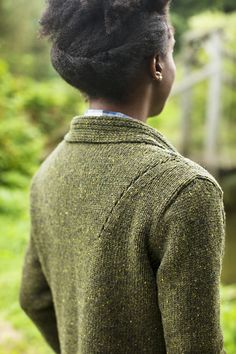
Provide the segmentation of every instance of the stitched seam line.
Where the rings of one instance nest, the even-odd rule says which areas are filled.
[[[88,140],[81,138],[82,139],[74,138],[76,139],[68,137],[64,140],[68,143],[80,143],[99,144],[118,143],[143,143],[157,146],[162,149],[166,151],[172,152],[174,150],[170,150],[166,147],[163,147],[163,146],[155,142],[150,139],[144,139],[137,141],[139,140],[132,141],[134,140],[126,140],[128,139],[120,140],[112,140],[106,141],[108,140],[103,141],[103,140],[92,141]]]
[[[136,140],[127,140],[125,137],[124,140],[107,140],[107,137],[105,141],[101,139],[101,140],[94,141],[90,140],[88,141],[85,136],[85,138],[79,137],[71,133],[69,133],[64,136],[64,141],[67,143],[90,143],[94,144],[111,143],[143,143],[157,146],[162,149],[169,152],[169,153],[177,155],[181,155],[180,154],[179,152],[168,145],[163,146],[155,141],[150,137],[142,137],[142,140],[137,140],[135,136],[129,135],[131,136],[126,135],[126,137],[132,137]]]
[[[123,191],[119,197],[113,205],[102,227],[98,236],[100,238],[105,229],[109,223],[110,220],[113,214],[113,212],[119,203],[127,196],[129,192],[136,183],[147,173],[158,165],[162,164],[172,159],[169,157],[163,161],[159,161],[153,165],[149,166],[140,174],[133,179],[127,188]]]
[[[169,204],[171,204],[173,199],[184,189],[195,179],[203,179],[207,180],[213,184],[213,185],[217,190],[219,193],[220,198],[222,195],[221,191],[220,190],[216,184],[207,176],[201,175],[197,173],[189,179],[184,183],[176,188],[173,193],[172,193],[170,198],[169,198],[167,202],[164,206],[162,212],[161,210],[160,216],[162,216],[163,212],[164,214],[167,208],[168,208]]]
[[[173,160],[169,157],[163,161],[159,161],[153,165],[149,166],[144,171],[131,181],[130,185],[123,191],[117,200],[112,207],[102,227],[98,236],[98,238],[100,238],[106,227],[107,227],[115,209],[120,202],[127,196],[134,185],[136,183],[147,173],[158,165],[166,162],[170,160]],[[158,224],[157,223],[167,207],[174,197],[189,183],[195,178],[201,178],[209,180],[217,189],[222,196],[222,192],[221,190],[210,177],[203,175],[199,174],[198,171],[193,170],[192,173],[193,175],[186,180],[185,182],[176,188],[167,201],[163,206],[162,210],[160,211],[159,216],[156,223],[154,224]],[[183,160],[182,162],[188,166],[189,168],[189,166],[188,162]],[[175,153],[172,156],[174,155],[173,159],[177,159],[175,158],[178,157]],[[171,171],[178,167],[177,166],[173,166],[175,167],[171,169]],[[163,173],[167,172],[171,172],[168,170]],[[147,183],[150,182],[149,180]]]

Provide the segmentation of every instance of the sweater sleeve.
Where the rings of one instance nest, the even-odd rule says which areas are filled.
[[[56,319],[51,291],[49,287],[41,267],[34,241],[31,233],[30,239],[26,250],[21,280],[19,296],[19,302],[21,307],[27,315],[33,322],[41,333],[47,342],[56,353],[60,353],[60,347],[58,335]]]
[[[156,275],[159,308],[161,312],[167,354],[195,354],[199,353],[216,354],[224,354],[224,340],[220,320],[220,282],[225,242],[225,214],[222,194],[217,186],[207,179],[196,177],[184,187],[165,209],[161,222],[161,236],[162,241],[159,266]]]

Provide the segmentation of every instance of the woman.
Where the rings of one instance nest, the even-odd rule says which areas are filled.
[[[133,354],[178,354],[186,353],[217,354],[224,353],[222,329],[220,323],[220,281],[225,239],[225,215],[222,189],[212,175],[200,165],[182,156],[162,134],[146,124],[147,117],[156,116],[163,110],[175,78],[175,66],[172,55],[175,40],[169,17],[169,1],[121,0],[87,0],[75,1],[49,0],[47,8],[41,18],[41,35],[50,37],[52,44],[51,58],[53,66],[65,81],[82,92],[90,104],[87,111],[72,119],[69,131],[61,142],[42,164],[32,180],[30,196],[31,231],[23,270],[19,301],[22,308],[35,324],[55,353],[70,354],[114,354],[118,353]]]

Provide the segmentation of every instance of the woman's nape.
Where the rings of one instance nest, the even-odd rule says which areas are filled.
[[[147,118],[160,114],[164,108],[175,79],[176,68],[173,56],[173,50],[175,42],[173,31],[169,42],[168,51],[165,56],[155,54],[147,59],[145,68],[140,74],[140,79],[136,82],[140,83],[135,88],[130,96],[130,100],[125,103],[116,103],[103,98],[89,99],[88,97],[89,109],[101,109],[121,112],[144,122],[146,122]]]

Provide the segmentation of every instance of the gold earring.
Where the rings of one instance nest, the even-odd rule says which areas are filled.
[[[162,81],[163,79],[163,77],[160,71],[159,73],[157,70],[156,74],[156,78],[158,81]]]

